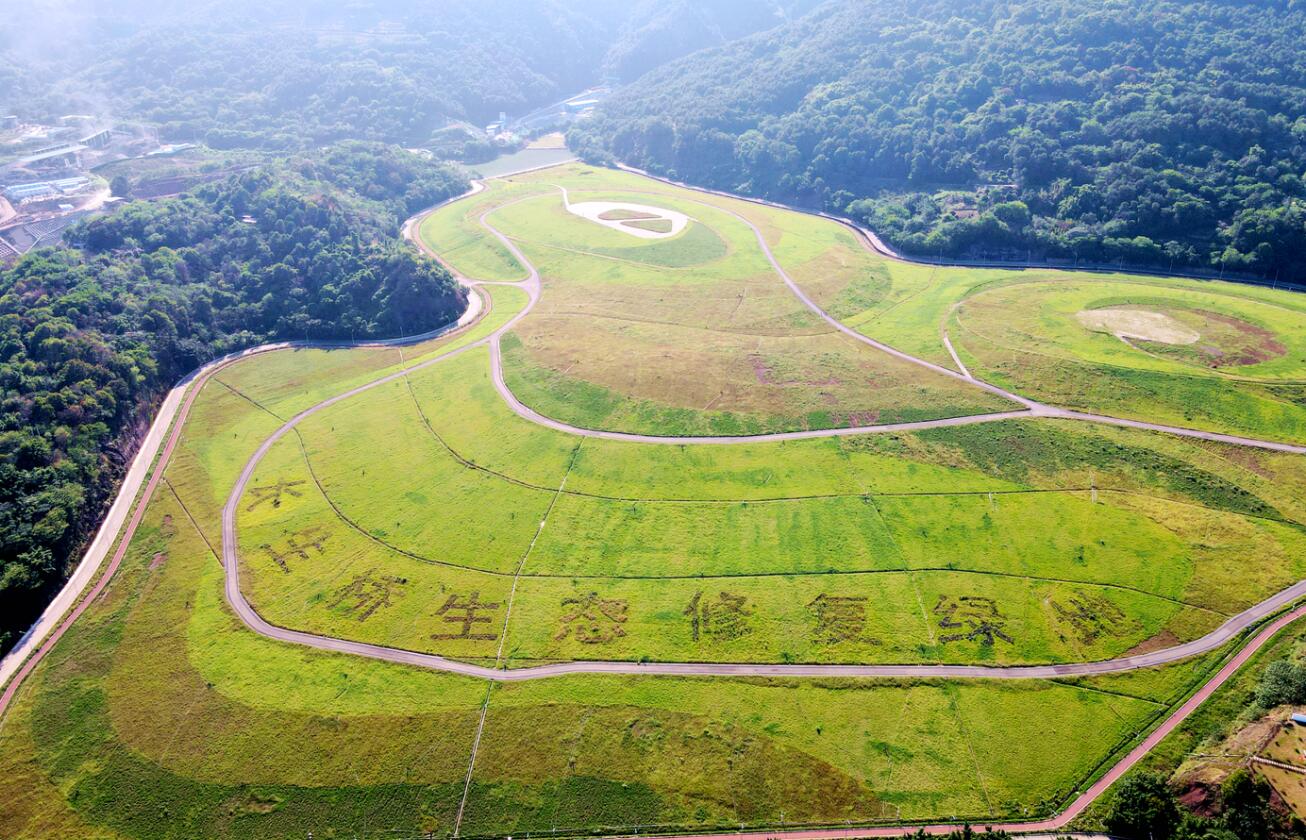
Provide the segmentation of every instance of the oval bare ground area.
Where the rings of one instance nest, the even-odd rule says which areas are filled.
[[[1107,332],[1122,338],[1131,338],[1177,345],[1186,345],[1195,343],[1201,338],[1200,334],[1169,315],[1151,310],[1127,308],[1113,308],[1109,309],[1082,310],[1075,315],[1085,327],[1095,331]]]

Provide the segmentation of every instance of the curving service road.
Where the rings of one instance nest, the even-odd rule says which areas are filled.
[[[167,394],[136,454],[102,526],[68,581],[28,631],[0,662],[0,686],[13,677],[0,696],[0,720],[22,681],[71,625],[99,595],[118,568],[178,442],[191,407],[207,380],[224,368],[255,355],[287,349],[338,349],[408,345],[434,339],[462,329],[477,321],[485,310],[483,297],[474,291],[469,297],[467,309],[456,322],[424,333],[396,339],[349,342],[288,341],[266,344],[229,354],[210,362],[183,377]],[[116,539],[117,548],[110,563],[90,594],[78,604],[78,598],[99,569]],[[132,506],[157,455],[157,463],[136,506]],[[117,536],[125,521],[127,525],[119,540]],[[76,602],[76,608],[59,622]]]
[[[529,276],[518,284],[530,297],[526,307],[490,336],[341,393],[291,418],[260,446],[244,467],[222,511],[222,559],[225,572],[225,594],[237,616],[254,632],[283,642],[496,681],[517,681],[583,673],[692,676],[891,677],[974,679],[1040,679],[1121,672],[1173,662],[1214,650],[1306,595],[1306,580],[1227,620],[1220,628],[1194,641],[1152,653],[1096,662],[1004,667],[947,665],[808,665],[705,663],[568,662],[510,670],[494,669],[422,653],[304,633],[272,625],[261,618],[240,592],[235,519],[238,503],[257,466],[273,445],[304,419],[328,407],[479,346],[489,345],[495,386],[507,404],[525,419],[571,434],[648,443],[736,443],[908,430],[1031,417],[1048,417],[1110,424],[1233,444],[1304,454],[1306,447],[1065,410],[1047,406],[890,347],[846,327],[812,302],[782,269],[755,224],[728,210],[751,228],[774,270],[799,299],[839,331],[880,351],[1011,399],[1024,409],[986,415],[890,425],[738,437],[664,437],[626,434],[576,428],[542,416],[520,403],[503,381],[499,338],[530,312],[542,292],[538,271],[512,241],[486,221],[493,208],[480,215],[479,221],[526,269]],[[424,335],[387,341],[361,342],[285,342],[257,347],[211,362],[184,378],[165,399],[99,533],[72,578],[35,626],[0,664],[0,683],[13,676],[0,698],[0,721],[23,681],[112,579],[159,483],[198,394],[207,380],[220,370],[251,355],[297,347],[346,347],[394,345],[418,342],[467,327],[483,313],[483,299],[473,287],[467,311],[456,323]],[[1056,832],[1063,828],[1206,699],[1277,632],[1306,614],[1304,605],[1273,620],[1186,703],[1057,817],[1040,822],[994,825],[1012,832]],[[786,837],[792,840],[840,840],[853,837],[898,836],[904,829],[884,827],[739,834],[740,840]],[[101,565],[131,507],[132,512],[110,562],[89,593],[55,626],[55,622],[77,598]],[[406,222],[403,234],[435,258],[415,234],[417,222],[435,208]],[[955,831],[955,825],[923,826],[927,835]],[[479,182],[459,200],[484,189]],[[468,288],[481,285],[455,275]],[[130,506],[150,472],[135,507]]]
[[[757,227],[737,214],[732,214],[750,226],[777,274],[800,299],[836,328],[877,349],[942,374],[982,387],[1028,407],[1023,411],[871,427],[728,437],[662,437],[580,429],[541,415],[520,402],[503,381],[500,338],[533,308],[541,293],[540,275],[515,242],[489,223],[490,208],[478,220],[528,272],[518,285],[528,293],[529,305],[491,335],[453,351],[387,375],[323,401],[286,421],[247,461],[227,499],[222,512],[222,555],[227,600],[241,620],[255,632],[281,641],[500,682],[512,682],[576,674],[674,675],[687,676],[877,677],[1035,679],[1112,673],[1170,663],[1215,650],[1242,632],[1306,595],[1306,581],[1299,582],[1226,621],[1221,627],[1196,640],[1159,651],[1104,661],[1031,666],[761,664],[757,663],[645,663],[625,661],[575,661],[513,669],[482,666],[425,653],[319,635],[279,627],[264,620],[246,599],[240,588],[236,521],[239,503],[260,462],[273,445],[305,419],[340,402],[481,345],[489,346],[493,381],[498,392],[515,413],[540,425],[585,437],[656,443],[734,443],[764,440],[785,440],[878,431],[919,429],[1033,416],[1088,420],[1276,449],[1295,449],[1288,445],[1068,411],[1043,405],[902,352],[853,331],[828,315],[806,296],[775,259]],[[413,238],[415,225],[408,223],[404,234]]]

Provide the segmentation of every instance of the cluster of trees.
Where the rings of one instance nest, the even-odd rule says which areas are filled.
[[[1297,705],[1306,704],[1306,666],[1287,660],[1279,660],[1270,664],[1262,675],[1256,694],[1257,705],[1264,711],[1283,705]]]
[[[1279,840],[1293,840],[1306,837],[1306,826],[1289,813],[1273,804],[1273,790],[1266,781],[1242,768],[1230,775],[1219,788],[1217,803],[1218,815],[1204,818],[1182,808],[1175,790],[1162,775],[1146,772],[1134,774],[1120,783],[1105,823],[1108,833],[1126,840]]]
[[[1151,772],[1136,773],[1126,778],[1115,791],[1104,823],[1110,834],[1129,840],[1281,840],[1306,837],[1306,826],[1284,808],[1275,804],[1272,787],[1262,778],[1241,769],[1228,776],[1207,806],[1214,811],[1213,816],[1199,816],[1184,808],[1179,799],[1179,792],[1162,774]],[[1260,716],[1279,706],[1306,704],[1306,666],[1289,659],[1279,659],[1270,663],[1262,672],[1248,709],[1249,715]]]
[[[180,375],[217,355],[273,339],[344,339],[420,333],[450,321],[465,309],[465,292],[435,262],[423,259],[397,239],[399,220],[392,208],[409,209],[460,192],[466,185],[443,170],[401,151],[354,145],[246,172],[174,200],[129,203],[114,213],[82,224],[67,235],[73,247],[36,251],[0,274],[0,651],[7,649],[37,614],[96,525],[159,398]],[[388,174],[415,174],[412,182]]]
[[[597,119],[572,130],[571,145],[595,161],[612,158],[695,183],[853,214],[911,253],[947,257],[1047,257],[1212,268],[1306,281],[1306,79],[1306,5],[1299,0],[1175,0],[1080,3],[1069,0],[835,0],[794,23],[662,66],[606,103]]]

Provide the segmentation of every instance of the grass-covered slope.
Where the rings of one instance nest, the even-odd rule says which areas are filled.
[[[287,352],[240,364],[207,385],[190,417],[188,430],[119,577],[25,686],[0,729],[0,833],[7,837],[268,837],[431,833],[447,837],[463,804],[462,836],[560,830],[629,830],[636,825],[694,828],[968,816],[977,820],[1055,807],[1138,729],[1148,726],[1204,667],[1177,666],[1150,676],[1100,679],[1092,685],[688,680],[586,677],[492,689],[470,787],[463,786],[486,687],[468,680],[290,647],[260,639],[239,626],[222,601],[221,572],[210,547],[217,539],[219,506],[246,457],[280,423],[264,407],[287,414],[399,364],[399,351]],[[412,360],[482,335],[490,324],[467,337],[404,351]],[[441,595],[430,589],[409,596],[433,612]],[[499,290],[494,312],[512,311],[512,290]],[[610,457],[576,470],[583,477],[611,468]],[[457,406],[427,397],[433,415]],[[460,440],[488,441],[464,423]],[[505,440],[522,439],[510,421],[503,424]],[[748,457],[722,450],[717,459]],[[1015,728],[1029,736],[1013,744]]]

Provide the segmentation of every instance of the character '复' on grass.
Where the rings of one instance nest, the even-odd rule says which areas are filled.
[[[456,594],[451,594],[444,604],[434,614],[440,616],[444,622],[461,625],[459,632],[443,634],[433,634],[432,638],[438,640],[466,639],[470,640],[491,641],[498,639],[498,632],[472,633],[474,625],[488,624],[493,621],[492,616],[479,614],[487,612],[493,613],[503,606],[501,602],[479,602],[479,591],[473,591],[465,599]]]
[[[823,593],[807,605],[814,613],[816,620],[813,636],[815,642],[828,645],[857,638],[866,626],[866,597],[856,596],[834,596]]]

